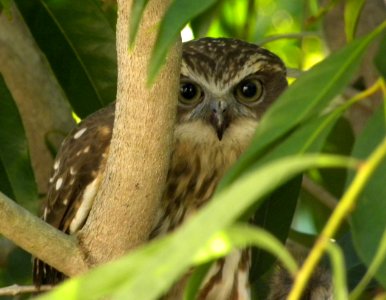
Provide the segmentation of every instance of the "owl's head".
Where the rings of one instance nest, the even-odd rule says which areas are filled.
[[[272,103],[287,86],[286,75],[286,69],[280,58],[268,51],[256,45],[234,39],[222,38],[204,38],[202,39],[188,42],[183,44],[183,54],[181,74],[178,113],[177,120],[179,124],[198,122],[204,126],[209,126],[213,135],[220,141],[227,138],[228,131],[241,120],[248,120],[255,124],[257,124],[262,115]]]

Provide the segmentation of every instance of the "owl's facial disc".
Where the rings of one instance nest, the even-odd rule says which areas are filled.
[[[210,114],[209,121],[214,128],[217,134],[218,139],[222,141],[222,139],[224,132],[229,125],[230,123],[230,119],[228,111],[228,105],[225,101],[221,100],[213,100],[210,104]]]

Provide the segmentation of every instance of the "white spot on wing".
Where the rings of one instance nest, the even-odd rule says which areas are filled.
[[[53,168],[55,169],[53,170],[57,170],[59,168],[60,164],[60,160],[59,159],[55,161],[54,166]]]
[[[43,215],[43,219],[46,220],[47,219],[48,211],[49,213],[48,207],[45,207]]]
[[[63,181],[64,180],[60,177],[59,177],[56,182],[55,188],[57,189],[55,190],[59,190],[62,185]]]
[[[90,149],[90,146],[87,146],[87,147],[83,149],[83,153],[88,153]]]
[[[83,134],[87,129],[87,127],[83,128],[76,132],[73,137],[75,139],[77,139],[83,135]]]
[[[71,175],[75,175],[77,173],[74,167],[70,167],[70,173]]]
[[[84,223],[91,209],[97,191],[99,186],[100,181],[100,177],[98,177],[88,185],[87,186],[83,193],[81,201],[82,201],[80,206],[76,213],[76,214],[71,222],[70,227],[70,233],[73,233],[79,230],[80,228]]]

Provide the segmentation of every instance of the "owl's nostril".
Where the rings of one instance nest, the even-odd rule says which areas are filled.
[[[219,101],[215,100],[210,104],[212,113],[225,113],[227,110],[227,106],[228,106],[226,102],[221,100]]]

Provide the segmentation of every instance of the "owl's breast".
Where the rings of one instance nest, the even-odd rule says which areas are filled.
[[[161,205],[155,226],[151,236],[152,238],[172,230],[178,226],[197,211],[200,207],[210,200],[219,182],[225,173],[236,161],[249,144],[257,125],[256,121],[248,119],[241,119],[233,124],[228,128],[221,142],[218,138],[212,126],[201,121],[191,122],[177,125],[175,132],[175,144],[168,173],[166,188],[161,201]]]

